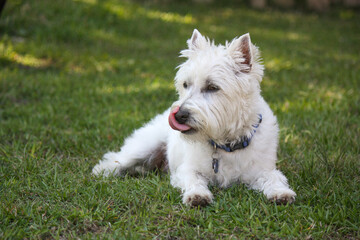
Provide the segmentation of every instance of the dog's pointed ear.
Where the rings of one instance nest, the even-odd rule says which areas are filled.
[[[194,51],[202,48],[203,45],[206,40],[197,29],[194,29],[193,33],[190,39],[187,41],[188,47],[190,50],[194,50]]]
[[[230,54],[240,68],[240,72],[246,73],[250,72],[252,68],[253,58],[252,49],[252,45],[249,32],[245,34],[238,38],[233,40],[228,48]]]

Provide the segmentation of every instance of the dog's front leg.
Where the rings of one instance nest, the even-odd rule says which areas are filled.
[[[261,172],[256,180],[252,182],[251,187],[255,189],[263,191],[263,192],[269,200],[278,203],[276,204],[281,204],[294,203],[296,194],[292,189],[290,189],[285,176],[279,170],[273,169],[274,170],[258,172]]]
[[[184,164],[179,166],[176,171],[172,173],[171,178],[171,182],[173,186],[178,187],[182,190],[183,196],[183,203],[189,206],[195,207],[198,206],[205,206],[211,203],[213,199],[213,195],[208,188],[208,181],[203,175],[192,168]]]

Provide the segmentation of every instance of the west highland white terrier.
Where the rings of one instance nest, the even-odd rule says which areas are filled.
[[[182,189],[183,203],[192,206],[203,206],[213,202],[213,196],[208,187],[209,184],[216,184],[222,188],[239,181],[258,191],[262,191],[268,199],[277,203],[292,203],[295,199],[296,193],[289,188],[286,177],[276,167],[278,140],[278,127],[277,120],[272,111],[259,92],[262,79],[264,66],[260,63],[260,56],[258,48],[250,42],[250,34],[245,34],[224,45],[216,45],[203,36],[195,28],[191,38],[187,41],[188,49],[181,51],[181,57],[188,58],[179,68],[175,78],[175,86],[179,96],[179,100],[173,103],[172,107],[152,120],[127,138],[120,152],[110,152],[104,155],[103,159],[93,169],[93,174],[114,175],[119,175],[129,172],[141,172],[156,168],[169,169],[172,186]]]

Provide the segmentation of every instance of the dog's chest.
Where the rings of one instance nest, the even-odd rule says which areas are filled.
[[[235,153],[229,153],[225,152],[223,153],[219,153],[214,156],[212,156],[208,164],[211,165],[211,169],[208,173],[215,184],[225,187],[234,182],[241,180],[241,177],[246,168],[248,160],[246,158],[246,154],[240,153],[239,152]]]

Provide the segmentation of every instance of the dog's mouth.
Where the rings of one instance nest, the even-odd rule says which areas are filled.
[[[179,131],[183,133],[190,133],[195,131],[192,127],[186,124],[182,123],[180,123],[176,120],[175,115],[179,110],[180,109],[179,107],[175,107],[175,108],[171,110],[168,120],[170,125],[172,129]]]

